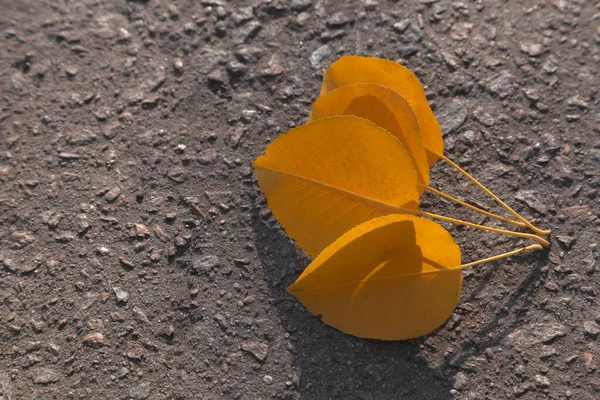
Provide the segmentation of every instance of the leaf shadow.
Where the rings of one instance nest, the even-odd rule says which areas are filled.
[[[537,289],[535,282],[539,281],[543,274],[542,267],[548,264],[550,250],[546,250],[541,257],[537,254],[521,256],[520,260],[536,260],[531,270],[520,282],[518,287],[510,294],[506,300],[499,304],[498,308],[506,307],[509,311],[504,313],[501,309],[495,314],[493,319],[482,327],[468,340],[464,341],[457,352],[455,357],[446,359],[442,367],[445,370],[462,366],[470,357],[479,356],[488,348],[498,346],[512,333],[521,326],[522,316],[527,312],[527,308],[531,305]],[[479,285],[466,297],[461,299],[461,303],[469,303],[475,301],[478,295],[486,290],[492,281],[492,276],[499,271],[495,268],[488,268],[484,274]],[[489,263],[498,266],[500,262]]]
[[[255,244],[262,270],[268,282],[272,303],[277,310],[282,326],[289,335],[292,348],[294,371],[292,380],[297,387],[302,399],[323,399],[334,398],[357,399],[400,399],[409,400],[450,399],[454,379],[438,367],[433,369],[420,349],[421,339],[393,342],[359,339],[343,333],[326,325],[303,308],[286,290],[311,260],[291,241],[279,227],[273,217],[267,218],[260,214],[260,207],[255,199],[252,215],[252,226],[255,237]]]

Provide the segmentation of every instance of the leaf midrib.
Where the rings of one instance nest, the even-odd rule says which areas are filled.
[[[452,267],[434,270],[420,271],[409,273],[405,273],[377,278],[369,278],[369,277],[358,280],[343,282],[336,285],[328,285],[314,288],[307,288],[303,289],[299,288],[295,289],[293,288],[297,283],[295,283],[287,289],[289,293],[293,294],[294,293],[306,292],[332,289],[351,285],[356,286],[377,281],[381,281],[403,279],[425,275],[436,274],[440,274],[462,270],[459,265],[458,267]]]
[[[414,211],[409,208],[404,207],[396,205],[390,204],[386,202],[375,199],[369,198],[357,193],[322,182],[320,182],[310,178],[285,171],[278,170],[273,168],[267,168],[259,166],[254,166],[255,170],[263,170],[277,173],[289,176],[306,181],[319,186],[335,191],[341,192],[351,197],[355,197],[361,200],[365,203],[372,203],[393,209],[400,211],[401,214],[405,214],[414,215],[409,213],[409,211]],[[417,199],[417,209],[418,207],[418,197]]]

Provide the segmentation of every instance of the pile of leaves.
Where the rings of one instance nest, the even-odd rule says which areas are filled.
[[[422,336],[438,328],[450,317],[460,298],[462,283],[462,269],[529,250],[540,250],[549,244],[543,237],[551,233],[536,228],[444,155],[443,141],[439,125],[427,101],[423,87],[417,78],[409,69],[387,60],[346,55],[339,59],[324,73],[320,96],[313,106],[308,122],[276,139],[253,164],[258,183],[274,215],[290,237],[314,260],[288,290],[314,315],[320,315],[323,322],[353,336],[386,340],[402,340]],[[511,252],[462,265],[460,250],[447,230],[423,216],[533,240],[538,243]],[[455,168],[488,194],[518,220],[513,220],[487,212],[432,188],[429,181],[429,168],[441,159]],[[506,223],[531,230],[538,235],[488,227],[433,214],[419,210],[419,198],[427,190]]]

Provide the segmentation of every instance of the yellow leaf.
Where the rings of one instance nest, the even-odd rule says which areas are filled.
[[[440,127],[427,101],[423,87],[416,76],[407,68],[399,64],[384,59],[354,56],[344,56],[339,59],[324,73],[321,94],[323,95],[338,87],[359,83],[376,83],[391,88],[406,98],[416,113],[419,122],[421,134],[425,148],[437,154],[443,154],[443,141]],[[428,153],[429,166],[433,166],[438,158]]]
[[[409,157],[399,141],[386,131],[366,120],[352,116],[337,116],[323,119],[300,126],[275,140],[253,164],[260,188],[267,200],[270,209],[291,238],[310,256],[315,257],[326,247],[347,231],[364,222],[379,216],[402,213],[398,207],[417,211],[419,204],[415,170]]]
[[[344,332],[358,337],[388,340],[402,340],[418,337],[434,331],[450,317],[459,300],[462,282],[460,249],[446,230],[434,222],[410,215],[389,215],[371,220],[349,231],[324,250],[309,266],[289,289],[313,315],[321,315],[323,322]]]
[[[368,120],[383,128],[399,139],[414,164],[417,174],[418,182],[422,184],[418,189],[421,195],[429,184],[429,167],[416,116],[407,100],[394,90],[377,84],[362,83],[343,86],[331,91],[320,97],[313,106],[309,120],[310,121],[336,115],[354,115]]]

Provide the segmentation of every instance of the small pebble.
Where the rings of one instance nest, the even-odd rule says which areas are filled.
[[[108,202],[112,202],[116,200],[120,195],[121,194],[121,190],[119,187],[115,187],[110,190],[104,195],[104,199],[108,201]]]

